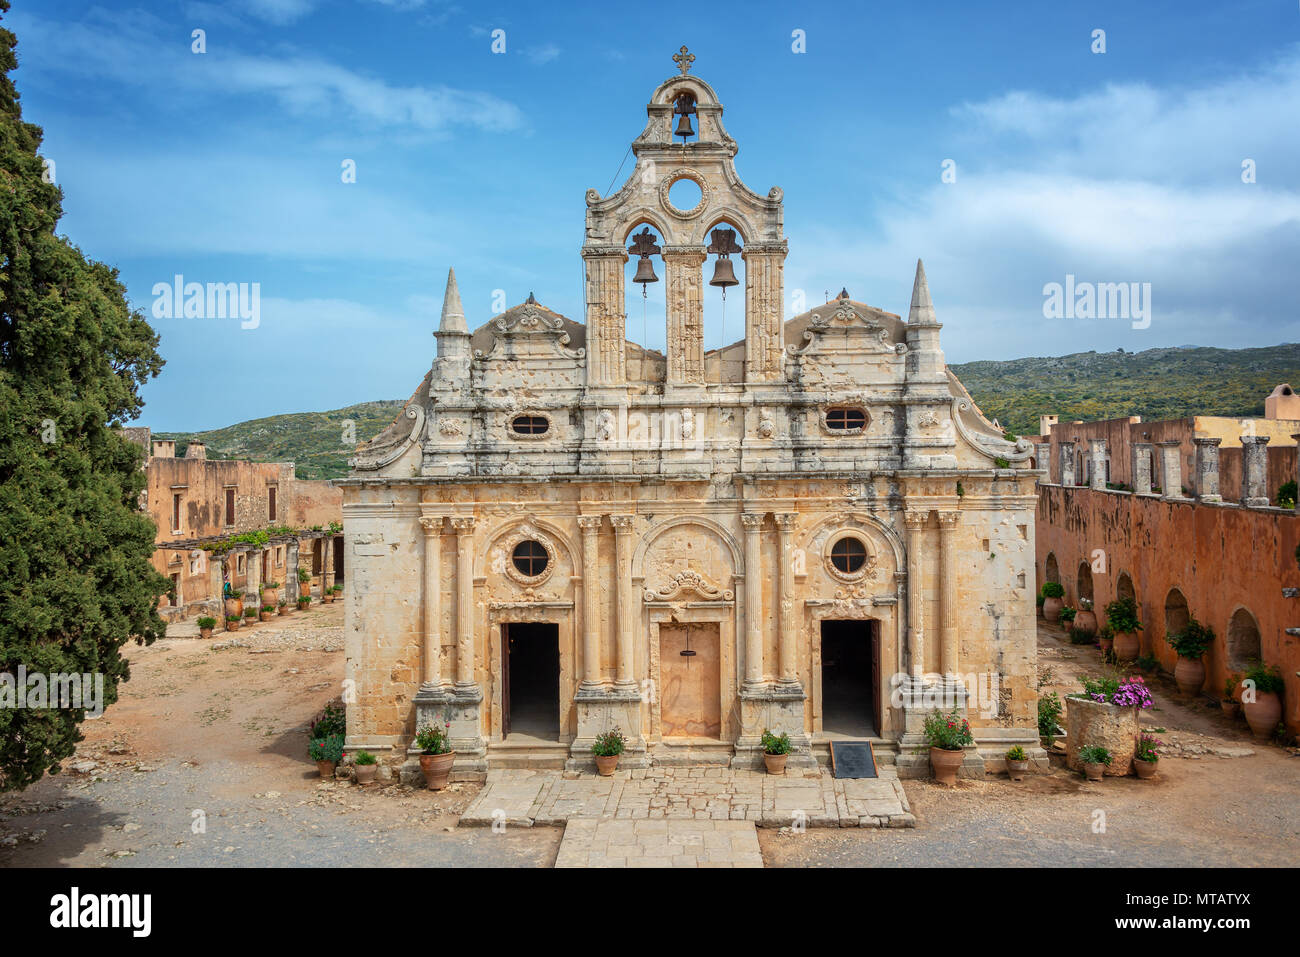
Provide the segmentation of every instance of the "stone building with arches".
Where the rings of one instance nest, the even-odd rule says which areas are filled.
[[[975,774],[1015,743],[1037,752],[1034,542],[1035,472],[1029,469],[1030,443],[1009,441],[980,412],[945,363],[926,275],[918,261],[907,319],[842,294],[820,306],[785,318],[783,193],[753,191],[740,181],[717,94],[680,59],[681,70],[652,92],[631,175],[617,192],[586,195],[585,316],[577,322],[530,298],[471,329],[450,272],[432,367],[391,427],[358,449],[345,482],[348,743],[413,768],[412,736],[428,720],[449,722],[459,776],[497,767],[591,767],[594,736],[617,727],[629,740],[623,766],[694,763],[759,766],[764,729],[790,733],[796,765],[812,766],[835,737],[865,739],[903,774],[929,773],[921,723],[938,704],[965,709],[976,731],[965,772]],[[738,251],[743,267],[744,336],[707,350],[703,330],[704,270]],[[659,354],[627,337],[628,246],[640,273],[666,275],[666,350]],[[674,204],[673,186],[687,179],[700,191],[690,208]]]

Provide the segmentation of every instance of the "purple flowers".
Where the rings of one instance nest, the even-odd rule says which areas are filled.
[[[1118,684],[1115,691],[1110,694],[1093,692],[1088,696],[1093,700],[1100,703],[1108,703],[1123,707],[1137,707],[1143,709],[1152,707],[1153,701],[1150,691],[1140,676],[1135,676],[1122,683]]]

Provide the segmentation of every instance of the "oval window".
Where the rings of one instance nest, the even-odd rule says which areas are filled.
[[[862,409],[850,407],[835,407],[826,410],[826,424],[829,429],[839,431],[862,430],[866,424],[866,414]]]
[[[529,577],[535,577],[543,573],[547,566],[549,559],[548,553],[542,544],[535,540],[524,540],[516,545],[512,553],[512,562],[520,574]]]
[[[514,417],[510,426],[515,433],[523,435],[538,435],[546,433],[549,429],[549,422],[546,417],[538,415],[522,415]]]
[[[831,550],[830,559],[835,569],[843,574],[852,574],[860,571],[866,562],[867,554],[866,547],[859,539],[852,537],[845,537],[834,543]]]

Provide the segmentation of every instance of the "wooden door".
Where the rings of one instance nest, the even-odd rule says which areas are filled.
[[[721,738],[720,640],[718,623],[660,625],[660,650],[661,672],[660,715],[662,734],[666,737]]]
[[[501,626],[501,631],[502,705],[502,737],[508,736],[510,732],[510,701],[511,697],[510,688],[510,626],[508,623]]]
[[[871,668],[870,675],[872,704],[875,732],[877,736],[882,735],[882,701],[880,661],[881,657],[881,626],[878,620],[869,621],[871,649]]]

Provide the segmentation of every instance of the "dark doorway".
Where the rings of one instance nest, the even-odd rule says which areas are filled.
[[[337,537],[333,539],[332,550],[333,571],[335,583],[340,585],[344,580],[344,558],[343,537]]]
[[[822,732],[858,737],[875,737],[881,723],[881,704],[878,690],[879,660],[879,623],[873,620],[825,620],[821,622],[822,714]]]
[[[551,741],[559,741],[559,672],[558,625],[553,623],[507,623],[502,628],[503,662],[502,728],[504,737],[514,733]]]

